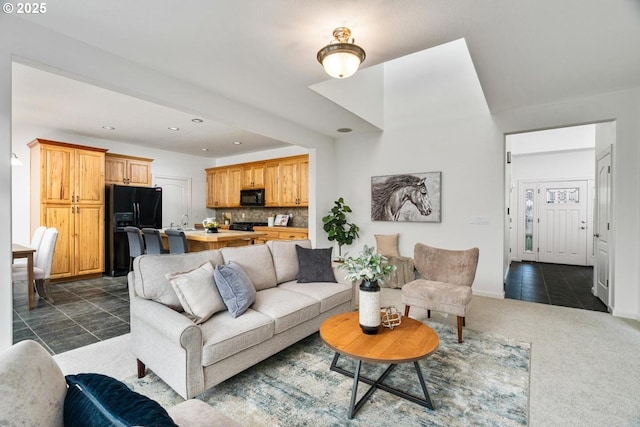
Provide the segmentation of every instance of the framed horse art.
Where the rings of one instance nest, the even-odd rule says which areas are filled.
[[[428,172],[424,173],[404,174],[397,175],[371,177],[371,220],[376,221],[432,222],[441,222],[441,172]]]

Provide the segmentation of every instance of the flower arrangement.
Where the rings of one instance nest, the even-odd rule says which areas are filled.
[[[216,220],[210,218],[203,224],[205,228],[209,229],[218,227],[218,224]]]
[[[350,257],[346,257],[339,268],[347,270],[346,279],[350,280],[353,282],[361,280],[372,282],[377,281],[384,282],[383,278],[395,271],[396,266],[388,264],[388,259],[375,251],[373,247],[369,247],[365,245],[357,258]]]

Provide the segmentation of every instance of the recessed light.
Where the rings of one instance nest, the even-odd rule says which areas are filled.
[[[206,152],[210,151],[209,150],[208,148],[201,148],[201,151]]]
[[[179,131],[179,128],[177,127],[168,127],[169,130],[175,131]]]
[[[195,123],[201,123],[204,121],[201,119],[197,118],[193,118],[191,121]]]
[[[102,128],[106,130],[115,130],[115,127],[109,126],[103,126]]]
[[[233,144],[236,145],[240,145],[243,143],[239,141],[234,141]]]
[[[352,129],[350,128],[341,128],[337,129],[338,132],[343,133],[348,133],[352,131]]]

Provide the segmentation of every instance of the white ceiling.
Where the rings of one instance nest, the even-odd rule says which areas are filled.
[[[636,0],[538,0],[534,1],[420,0],[267,0],[206,1],[140,0],[133,2],[88,2],[84,0],[63,0],[49,6],[45,15],[24,18],[215,94],[276,115],[325,136],[338,137],[337,128],[348,127],[357,132],[376,130],[375,126],[308,88],[329,79],[315,59],[316,52],[330,40],[333,28],[344,25],[350,27],[358,45],[367,51],[364,69],[464,37],[489,108],[492,112],[640,86],[640,2]],[[207,156],[221,156],[276,147],[284,143],[218,123],[210,116],[201,124],[193,124],[191,115],[54,75],[39,75],[35,86],[28,73],[44,73],[18,65],[14,74],[13,124],[23,123],[80,134],[140,144],[152,144],[159,148]],[[420,75],[408,80],[413,87],[420,84]],[[116,127],[116,131],[104,131],[103,124]],[[181,127],[180,132],[167,131],[168,126]],[[240,147],[229,144],[235,139],[244,142]],[[199,151],[203,146],[211,149],[208,153]]]

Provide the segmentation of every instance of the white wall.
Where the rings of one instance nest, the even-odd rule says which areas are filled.
[[[547,180],[552,179],[593,178],[595,169],[595,150],[593,148],[576,151],[519,155],[512,155],[512,164],[513,172],[512,179],[515,184],[520,180],[536,180],[534,179]]]

